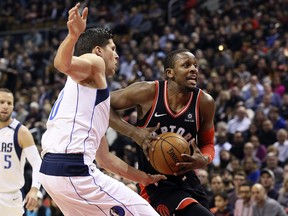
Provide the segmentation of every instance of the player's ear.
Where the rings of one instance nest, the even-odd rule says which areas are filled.
[[[103,51],[101,47],[100,46],[96,46],[93,50],[92,53],[94,53],[99,56],[102,56],[102,51]]]
[[[168,68],[164,71],[166,72],[166,76],[169,78],[173,78],[174,76],[174,70],[170,68]]]

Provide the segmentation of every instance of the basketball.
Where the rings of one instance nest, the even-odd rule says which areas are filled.
[[[176,172],[178,171],[178,166],[177,168],[176,163],[183,161],[181,154],[187,154],[191,155],[191,151],[188,143],[181,135],[171,132],[167,132],[159,135],[157,136],[161,139],[152,141],[152,148],[154,148],[153,152],[149,147],[148,152],[148,153],[150,160],[150,162],[154,169],[158,171],[160,173],[167,175],[171,175]]]

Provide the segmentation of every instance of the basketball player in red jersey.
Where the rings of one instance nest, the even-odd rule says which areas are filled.
[[[196,58],[189,50],[183,49],[179,49],[168,54],[164,61],[164,69],[168,80],[163,81],[137,82],[123,89],[112,92],[111,97],[111,101],[110,126],[119,132],[133,139],[138,145],[139,169],[152,174],[158,173],[151,165],[148,160],[147,150],[151,145],[151,140],[156,139],[158,134],[166,132],[174,132],[183,136],[190,144],[194,151],[194,155],[183,155],[185,162],[177,163],[181,170],[173,175],[167,176],[167,180],[160,181],[156,187],[153,183],[145,187],[139,183],[140,195],[147,199],[160,215],[173,215],[177,216],[192,215],[211,216],[212,214],[208,209],[208,203],[198,178],[195,174],[194,169],[200,168],[204,168],[214,159],[214,124],[213,120],[215,111],[215,103],[212,97],[197,87],[198,67]],[[129,124],[120,117],[115,111],[129,109],[134,106],[137,110],[137,127]]]

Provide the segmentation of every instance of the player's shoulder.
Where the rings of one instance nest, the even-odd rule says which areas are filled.
[[[30,134],[30,130],[24,125],[22,123],[19,128],[19,132],[20,136],[22,134]]]
[[[210,103],[214,103],[215,101],[211,95],[205,91],[201,89],[200,88],[201,94],[202,92],[201,99],[202,101]]]
[[[105,68],[105,62],[103,58],[97,55],[91,53],[88,53],[84,54],[78,57],[80,58],[84,61],[90,62],[88,63],[92,65],[92,66],[103,67],[104,70]]]
[[[137,92],[144,92],[148,93],[150,92],[154,93],[155,92],[155,88],[156,84],[157,81],[141,81],[133,83],[129,86],[129,89],[134,91]]]

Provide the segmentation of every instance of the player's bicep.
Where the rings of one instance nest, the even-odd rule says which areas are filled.
[[[130,108],[142,104],[146,99],[147,101],[147,96],[148,90],[145,83],[141,82],[136,82],[138,83],[134,83],[127,87],[123,89],[118,90],[111,92],[111,101],[110,103],[112,108],[116,110],[121,110]]]
[[[214,123],[215,107],[215,102],[213,98],[209,95],[207,93],[203,93],[200,103],[200,107],[201,123],[200,130],[208,130],[214,127]]]
[[[19,143],[22,148],[25,148],[30,146],[35,145],[34,139],[31,133],[28,129],[28,128],[22,125],[19,129],[18,133],[18,137]]]
[[[65,72],[64,73],[70,76],[74,81],[79,82],[84,80],[90,77],[95,73],[104,73],[105,71],[105,65],[104,60],[100,57],[93,55],[89,54],[85,54],[80,57],[73,56],[70,68]]]

